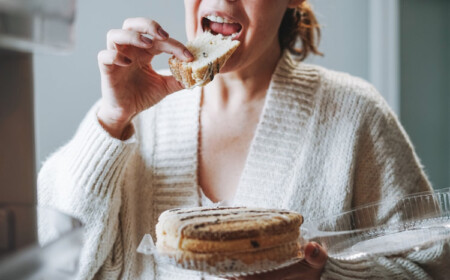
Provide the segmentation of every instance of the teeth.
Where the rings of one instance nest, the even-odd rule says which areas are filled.
[[[227,19],[221,17],[219,16],[209,15],[205,17],[207,18],[207,19],[214,22],[221,23],[235,23]]]

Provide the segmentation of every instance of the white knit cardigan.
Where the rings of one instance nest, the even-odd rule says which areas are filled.
[[[430,186],[408,139],[398,121],[374,87],[360,79],[297,61],[286,51],[279,62],[270,84],[262,113],[237,190],[234,203],[238,205],[291,209],[300,212],[309,220],[338,213],[366,203],[393,198],[416,192],[429,190]],[[171,95],[152,108],[143,112],[134,120],[135,134],[130,140],[122,141],[113,138],[99,126],[96,116],[97,104],[87,115],[72,140],[56,152],[45,163],[38,177],[38,200],[40,205],[55,208],[77,218],[85,224],[85,245],[80,262],[81,269],[79,279],[201,279],[196,275],[178,271],[169,267],[156,266],[152,258],[136,253],[137,247],[145,233],[155,234],[155,224],[160,213],[166,209],[199,205],[199,188],[197,176],[198,155],[199,116],[201,91],[197,89],[184,90]],[[322,278],[343,279],[427,279],[431,270],[422,256],[417,260],[413,258],[384,258],[363,262],[339,262],[330,258]],[[52,226],[44,216],[39,216],[39,236],[43,243],[51,237]],[[430,263],[438,253],[433,252]]]

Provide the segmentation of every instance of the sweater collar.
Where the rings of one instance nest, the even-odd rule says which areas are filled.
[[[294,187],[289,181],[289,175],[297,161],[301,159],[302,150],[308,124],[314,108],[316,93],[319,82],[319,72],[317,67],[297,61],[289,52],[285,51],[279,61],[270,83],[262,113],[253,139],[250,148],[234,201],[236,205],[260,207],[287,208],[290,190]]]

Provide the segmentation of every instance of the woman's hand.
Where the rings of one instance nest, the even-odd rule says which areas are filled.
[[[286,280],[309,279],[307,280],[316,279],[320,279],[323,269],[326,263],[328,257],[326,251],[318,244],[314,242],[309,242],[305,247],[305,259],[302,261],[291,266],[278,270],[266,273],[259,274],[251,276],[239,278],[232,278],[238,280]]]
[[[143,18],[131,18],[124,21],[122,29],[114,29],[109,31],[107,35],[107,49],[99,52],[98,59],[101,77],[102,98],[97,116],[101,124],[113,137],[122,138],[133,117],[140,112],[151,107],[168,95],[183,88],[172,76],[162,76],[156,73],[151,66],[151,62],[154,56],[163,53],[169,53],[184,61],[190,61],[194,58],[184,45],[170,37],[156,21]]]

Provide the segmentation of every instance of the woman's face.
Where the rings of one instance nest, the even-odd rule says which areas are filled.
[[[184,0],[186,16],[186,28],[188,39],[191,40],[206,30],[232,36],[234,40],[238,40],[242,43],[221,71],[223,73],[242,69],[250,65],[266,54],[271,53],[275,50],[279,49],[278,34],[278,30],[285,12],[288,7],[299,4],[303,0]]]

